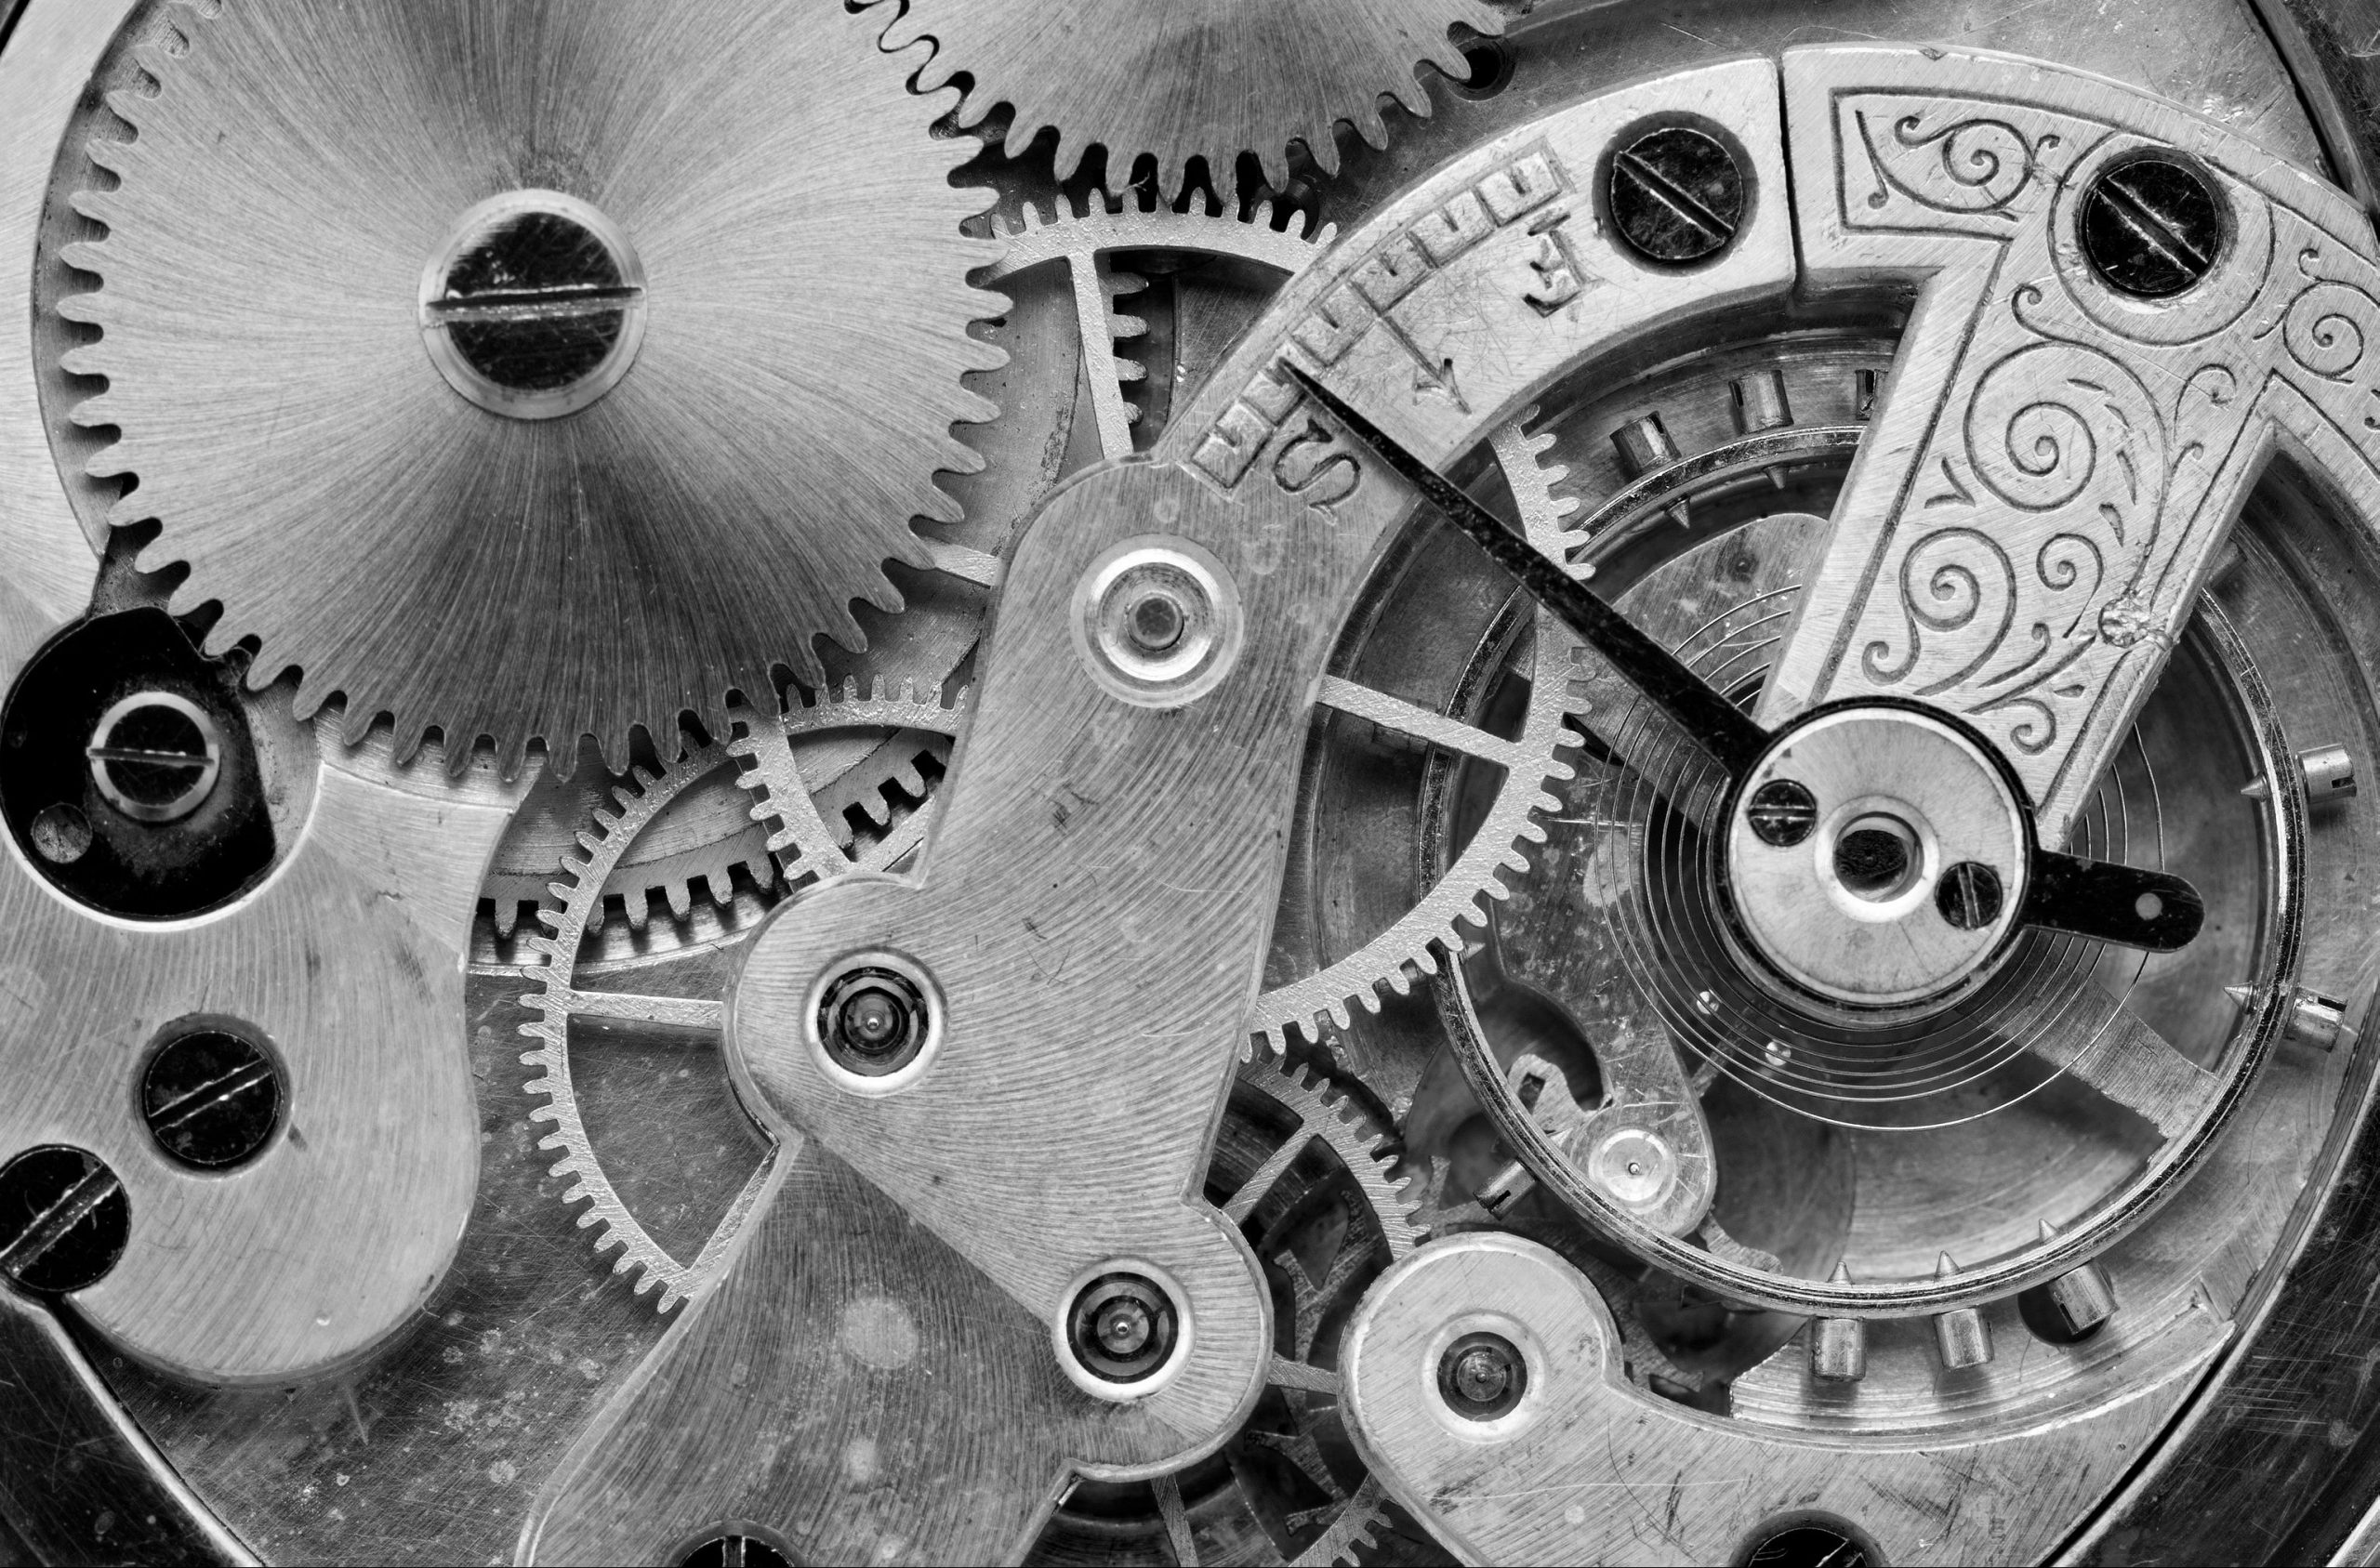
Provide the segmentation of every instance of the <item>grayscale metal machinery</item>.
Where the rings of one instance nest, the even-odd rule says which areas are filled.
[[[2380,0],[0,0],[0,1561],[1253,1564],[2380,1562],[2380,823],[2356,787],[2380,736]]]

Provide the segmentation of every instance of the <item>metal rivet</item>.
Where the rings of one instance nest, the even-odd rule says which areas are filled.
[[[2140,297],[2166,297],[2188,290],[2209,273],[2222,248],[2225,223],[2219,201],[2203,176],[2195,168],[2174,158],[2153,154],[2126,160],[2098,173],[2082,200],[2082,244],[2094,270],[2113,289]]]
[[[1738,432],[1748,436],[1792,426],[1794,419],[1781,371],[1766,366],[1730,382],[1731,406]]]
[[[1640,137],[1615,155],[1609,178],[1608,199],[1613,223],[1622,240],[1643,257],[1658,263],[1680,264],[1705,259],[1728,246],[1744,217],[1744,175],[1733,152],[1716,138],[1689,126],[1670,126]]]
[[[2358,789],[2353,756],[2342,745],[2328,745],[2311,748],[2298,754],[2298,771],[2307,800],[2312,805],[2352,797]],[[2265,800],[2270,797],[2270,781],[2260,776],[2242,786],[2239,793],[2253,799]]]
[[[120,1182],[108,1165],[81,1149],[53,1145],[25,1151],[0,1167],[0,1275],[28,1290],[59,1294],[84,1288],[107,1276],[122,1255],[128,1236],[129,1205]]]
[[[1944,1366],[1953,1369],[1969,1368],[1990,1361],[1993,1353],[1990,1331],[1979,1309],[1968,1307],[1953,1309],[1936,1315],[1934,1324],[1938,1356]],[[1952,1279],[1961,1271],[1946,1250],[1938,1255],[1937,1281]]]
[[[1537,1187],[1536,1178],[1520,1161],[1510,1161],[1474,1194],[1475,1200],[1492,1218],[1502,1218],[1524,1197]]]
[[[1494,1333],[1475,1332],[1459,1337],[1441,1355],[1436,1380],[1440,1396],[1453,1412],[1465,1419],[1483,1422],[1497,1419],[1518,1405],[1527,1388],[1527,1371],[1525,1358],[1511,1340]]]
[[[2356,1034],[2345,1024],[2346,1003],[2304,987],[2292,987],[2281,1025],[2284,1039],[2327,1052],[2353,1040]],[[2243,1010],[2254,1005],[2257,999],[2256,993],[2245,985],[2226,987],[2226,995]]]
[[[2118,1307],[2107,1274],[2095,1263],[2086,1262],[2047,1283],[2046,1295],[2069,1335],[2077,1340],[2086,1336],[2112,1316]],[[2056,1240],[2060,1231],[2044,1219],[2039,1221],[2038,1242],[2046,1245]]]
[[[1819,1318],[1815,1323],[1811,1353],[1812,1376],[1823,1381],[1857,1381],[1865,1377],[1867,1329],[1865,1320],[1854,1318]],[[1854,1282],[1846,1264],[1839,1261],[1829,1280],[1829,1285],[1848,1285]]]
[[[226,1027],[205,1026],[170,1034],[152,1057],[142,1078],[140,1096],[144,1120],[162,1149],[176,1161],[200,1168],[224,1169],[250,1160],[269,1140],[281,1117],[284,1091],[280,1071],[257,1044]]]

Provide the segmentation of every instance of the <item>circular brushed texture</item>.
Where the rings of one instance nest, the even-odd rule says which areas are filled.
[[[949,100],[914,97],[866,26],[832,10],[799,19],[770,0],[311,0],[177,7],[165,46],[133,46],[157,89],[111,98],[132,138],[96,136],[82,149],[121,183],[75,197],[109,234],[66,254],[101,284],[60,310],[101,330],[65,367],[108,383],[72,417],[121,432],[91,469],[138,480],[111,520],[164,524],[146,561],[189,563],[177,608],[222,601],[213,646],[257,638],[256,679],[301,665],[307,708],[344,691],[350,728],[392,712],[404,747],[434,726],[456,742],[493,736],[509,763],[542,736],[564,767],[588,731],[619,768],[632,725],[667,738],[688,709],[715,731],[726,691],[766,691],[773,663],[816,678],[815,635],[860,645],[852,600],[900,608],[883,562],[932,563],[909,520],[959,519],[933,475],[982,466],[951,428],[997,412],[959,379],[1002,360],[968,330],[1004,303],[964,281],[998,250],[959,232],[985,198],[948,184],[973,142],[927,133]],[[530,188],[556,191],[596,207],[632,243],[643,267],[645,336],[619,385],[565,418],[509,419],[457,396],[423,351],[417,297],[424,268],[475,204]]]

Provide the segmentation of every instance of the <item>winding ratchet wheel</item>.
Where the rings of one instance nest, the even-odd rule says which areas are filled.
[[[2360,794],[2380,718],[2380,0],[0,0],[0,1563],[1893,1564],[2380,1561],[2380,819]]]

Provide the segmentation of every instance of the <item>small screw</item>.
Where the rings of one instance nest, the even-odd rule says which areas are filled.
[[[2081,226],[2082,245],[2094,270],[2112,289],[2139,297],[2165,297],[2183,292],[2205,278],[2221,251],[2225,221],[2215,194],[2199,170],[2172,157],[2151,155],[2129,159],[2101,172],[2093,181],[2083,201]]]
[[[465,363],[495,387],[521,392],[559,392],[592,376],[611,354],[625,330],[627,311],[643,291],[625,279],[618,261],[601,239],[567,215],[530,209],[485,233],[449,264],[439,295],[426,306],[426,316],[443,331]]]
[[[1715,137],[1687,126],[1670,126],[1641,137],[1615,155],[1609,178],[1608,202],[1615,227],[1625,242],[1646,259],[1664,264],[1685,264],[1713,256],[1731,243],[1743,217],[1744,179],[1734,153]]]
[[[202,1028],[170,1037],[152,1058],[143,1076],[141,1094],[144,1119],[162,1149],[176,1161],[200,1168],[218,1169],[236,1166],[253,1157],[269,1141],[282,1112],[283,1087],[280,1074],[269,1057],[252,1042],[221,1028]]]
[[[1170,1297],[1154,1281],[1139,1273],[1120,1270],[1096,1277],[1078,1292],[1066,1316],[1068,1337],[1077,1359],[1097,1378],[1111,1383],[1134,1383],[1156,1374],[1171,1358],[1179,1335],[1179,1313]]]
[[[1817,825],[1817,804],[1811,790],[1795,780],[1777,779],[1765,784],[1753,794],[1746,809],[1746,821],[1760,840],[1774,847],[1790,847],[1805,841]]]
[[[223,753],[222,735],[212,716],[188,698],[165,691],[142,691],[120,699],[103,713],[85,748],[93,781],[108,803],[131,820],[152,824],[172,823],[189,817],[206,802],[220,776]]]
[[[107,1276],[122,1255],[128,1236],[129,1206],[118,1178],[102,1161],[80,1149],[53,1145],[28,1150],[0,1167],[0,1275],[31,1291],[60,1293],[82,1289]]]
[[[2003,906],[2003,891],[2000,876],[1992,867],[1978,862],[1962,862],[1950,868],[1937,886],[1936,903],[1940,916],[1953,928],[1964,930],[1982,929],[1997,919]]]
[[[1441,1356],[1437,1378],[1439,1393],[1455,1414],[1474,1421],[1489,1421],[1508,1413],[1518,1404],[1528,1382],[1526,1363],[1517,1348],[1501,1335],[1477,1331],[1457,1338]]]

